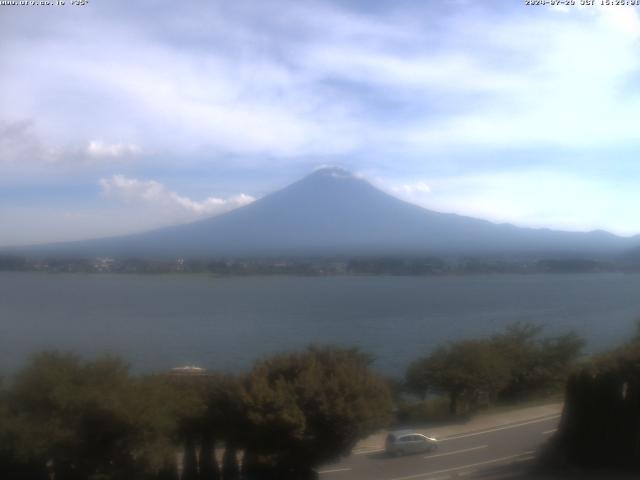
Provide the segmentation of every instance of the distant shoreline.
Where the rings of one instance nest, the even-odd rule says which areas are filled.
[[[55,276],[61,275],[112,276],[175,277],[199,277],[219,279],[226,278],[264,278],[271,277],[326,278],[330,277],[341,278],[405,277],[409,278],[424,277],[435,278],[471,277],[524,276],[553,275],[634,275],[640,274],[638,270],[629,271],[617,270],[587,271],[560,271],[550,272],[538,271],[516,272],[457,272],[416,274],[384,273],[300,273],[240,273],[220,274],[208,272],[138,272],[134,271],[130,272],[66,271],[26,270],[0,270],[0,274],[20,273],[29,274],[43,274]]]
[[[157,259],[133,257],[33,257],[17,255],[0,255],[0,271],[24,271],[56,273],[182,274],[206,274],[218,277],[271,276],[287,275],[300,276],[429,276],[507,274],[640,273],[640,264],[627,259],[612,257],[602,257],[562,253],[555,254],[485,255],[448,256],[444,255],[375,255],[309,256],[192,258],[184,257]]]

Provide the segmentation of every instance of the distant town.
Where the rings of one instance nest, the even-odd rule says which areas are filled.
[[[180,258],[165,260],[102,257],[90,258],[34,258],[6,255],[0,257],[0,271],[13,271],[59,273],[177,274],[208,274],[220,276],[277,275],[329,276],[338,275],[429,275],[496,274],[576,273],[621,272],[629,273],[640,272],[640,264],[620,260],[577,258],[511,258],[499,259],[487,257],[459,257],[453,258],[429,257],[396,257],[390,256],[347,258],[343,257],[329,258],[235,258],[207,260]]]

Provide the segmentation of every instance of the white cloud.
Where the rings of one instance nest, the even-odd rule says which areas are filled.
[[[611,6],[599,5],[596,11],[610,24],[615,28],[619,29],[635,38],[640,37],[640,15],[638,14],[637,7],[621,8],[612,8]]]
[[[422,181],[417,181],[419,182],[407,183],[400,185],[395,185],[391,187],[391,190],[396,193],[402,193],[410,196],[414,194],[422,194],[431,192],[431,188],[426,182]]]
[[[636,8],[576,9],[561,17],[521,20],[512,24],[499,24],[492,28],[483,25],[488,41],[484,46],[499,52],[497,42],[510,46],[502,50],[521,56],[522,62],[510,74],[501,76],[502,81],[489,81],[498,87],[479,108],[466,108],[446,114],[437,121],[431,119],[409,126],[405,139],[408,150],[436,148],[453,150],[488,149],[519,147],[557,147],[575,149],[639,145],[635,126],[640,104],[640,96],[635,89],[633,79],[640,71],[640,59],[637,55],[640,22]],[[475,64],[459,75],[476,85],[481,85],[489,72],[495,73],[495,67]]]
[[[640,106],[638,97],[626,94],[625,79],[640,67],[636,53],[640,22],[636,8],[574,8],[562,15],[508,15],[501,18],[489,13],[422,20],[419,11],[397,9],[383,19],[320,3],[282,4],[279,9],[283,20],[263,19],[267,7],[199,9],[197,17],[189,7],[174,16],[156,13],[157,24],[112,23],[90,16],[86,19],[95,29],[53,22],[46,43],[41,37],[10,39],[20,46],[4,56],[0,95],[4,116],[11,118],[38,118],[38,132],[48,148],[66,151],[75,145],[88,145],[89,156],[113,159],[145,150],[186,154],[200,150],[298,162],[309,156],[347,155],[356,152],[400,151],[413,154],[432,149],[502,148],[543,143],[572,149],[637,141],[634,118]],[[391,124],[386,118],[397,114],[393,106],[382,112],[371,111],[376,96],[392,98],[399,110],[412,112]],[[48,101],[52,87],[65,101],[64,106]],[[30,95],[16,95],[10,86],[19,82]],[[87,121],[87,104],[92,104],[91,121]],[[203,28],[207,21],[216,28]],[[109,143],[103,139],[123,139]]]
[[[128,203],[141,203],[152,208],[166,213],[170,219],[179,219],[185,221],[200,217],[216,215],[249,204],[255,200],[251,195],[241,194],[226,198],[209,197],[201,201],[197,201],[169,190],[161,183],[154,180],[141,180],[120,175],[114,175],[110,178],[100,179],[99,183],[105,196],[120,199]]]
[[[0,165],[18,164],[22,162],[33,162],[47,157],[43,147],[33,133],[34,126],[32,121],[23,121],[0,122]]]
[[[379,178],[375,182],[378,186],[408,201],[433,210],[458,214],[500,222],[506,222],[527,227],[548,227],[563,230],[585,231],[603,229],[624,235],[638,234],[638,229],[634,214],[640,207],[640,203],[633,181],[627,182],[585,179],[577,174],[562,173],[541,169],[527,169],[517,172],[489,173],[439,177],[435,176],[428,179],[430,190],[422,192],[411,189],[396,188],[397,181]]]
[[[99,140],[91,140],[87,147],[87,154],[94,157],[119,157],[138,154],[141,152],[141,148],[135,144],[127,144],[119,143],[109,144]]]
[[[24,169],[57,166],[71,167],[103,165],[129,159],[142,153],[141,147],[133,143],[109,143],[99,140],[91,140],[84,147],[73,144],[62,146],[44,142],[38,134],[38,123],[29,119],[20,121],[6,122],[0,121],[0,166],[22,167]]]
[[[388,189],[413,201],[433,202],[439,209],[537,224],[574,224],[606,226],[606,214],[611,217],[610,228],[627,232],[637,215],[625,206],[638,203],[628,189],[621,193],[614,184],[594,180],[594,169],[575,168],[576,178],[559,175],[579,197],[606,196],[607,213],[586,202],[583,214],[556,183],[555,207],[542,198],[539,210],[521,192],[537,198],[519,172],[493,173],[487,170],[508,170],[523,151],[530,165],[550,165],[547,178],[584,154],[591,167],[606,160],[613,175],[629,176],[623,161],[635,158],[640,141],[636,128],[640,103],[639,11],[636,7],[570,8],[559,14],[538,9],[474,7],[474,2],[452,14],[405,2],[365,13],[326,2],[214,2],[208,7],[161,8],[132,7],[127,17],[113,1],[81,11],[82,22],[66,9],[54,9],[35,18],[29,9],[10,9],[0,19],[4,52],[0,57],[0,182],[31,165],[41,184],[55,167],[62,176],[92,179],[119,171],[105,169],[141,156],[139,175],[154,176],[154,169],[162,162],[163,172],[179,171],[187,178],[187,161],[218,164],[193,171],[223,171],[231,163],[251,162],[258,172],[270,171],[272,186],[279,181],[272,165],[341,162],[358,171],[414,172],[415,178],[398,180]],[[158,182],[115,176],[101,180],[105,194],[145,213],[133,226],[164,224],[215,214],[250,201],[250,197],[193,199],[172,191]],[[455,179],[433,176],[452,169],[463,173]],[[513,175],[516,188],[510,189],[501,175]],[[483,181],[471,179],[478,169],[487,172]],[[542,151],[540,159],[532,159],[531,151]],[[281,179],[302,168],[283,171]],[[100,172],[76,172],[78,166]]]
[[[168,20],[165,31],[155,32],[152,24],[104,21],[99,12],[88,12],[82,27],[54,21],[48,29],[55,33],[43,40],[41,35],[25,38],[9,38],[24,49],[20,54],[3,56],[3,76],[0,80],[0,103],[7,118],[38,118],[38,133],[45,143],[65,149],[74,145],[88,145],[91,156],[116,157],[140,150],[170,152],[183,157],[202,150],[240,155],[264,155],[288,158],[308,154],[330,155],[352,150],[358,143],[358,127],[346,98],[328,95],[307,79],[300,67],[288,61],[289,51],[279,58],[264,52],[264,32],[252,32],[250,25],[257,9],[253,7],[241,18],[212,6],[197,13],[188,8]],[[16,80],[29,95],[14,95],[6,91]],[[64,100],[64,105],[46,100],[57,96]],[[302,19],[310,9],[294,9]],[[194,34],[199,40],[186,49],[183,42],[190,43]],[[105,139],[122,138],[122,143],[106,143]],[[232,53],[238,48],[242,49],[242,55]],[[207,28],[203,28],[203,17],[207,18]]]

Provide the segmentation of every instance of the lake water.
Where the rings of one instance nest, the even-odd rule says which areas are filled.
[[[400,374],[411,360],[430,351],[437,345],[450,340],[493,334],[512,321],[525,320],[545,325],[550,334],[574,329],[587,338],[589,351],[597,351],[627,339],[640,312],[640,275],[606,274],[563,275],[520,275],[413,277],[249,277],[223,278],[183,275],[151,276],[91,274],[0,273],[0,372],[9,373],[22,366],[29,353],[43,349],[69,350],[89,356],[104,352],[120,354],[128,360],[136,371],[150,371],[191,364],[218,370],[239,371],[248,368],[255,359],[269,353],[302,347],[312,342],[358,346],[376,356],[376,368],[387,374]]]

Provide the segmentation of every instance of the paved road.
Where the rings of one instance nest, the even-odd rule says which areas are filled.
[[[336,464],[326,466],[319,470],[321,480],[441,480],[460,477],[475,478],[511,478],[531,464],[537,450],[556,429],[560,416],[557,412],[536,418],[530,418],[507,424],[487,425],[481,430],[455,434],[440,438],[438,451],[431,453],[409,455],[397,458],[388,458],[381,449],[381,444],[365,449],[356,450],[356,453]],[[509,468],[509,474],[505,473],[505,468]]]

